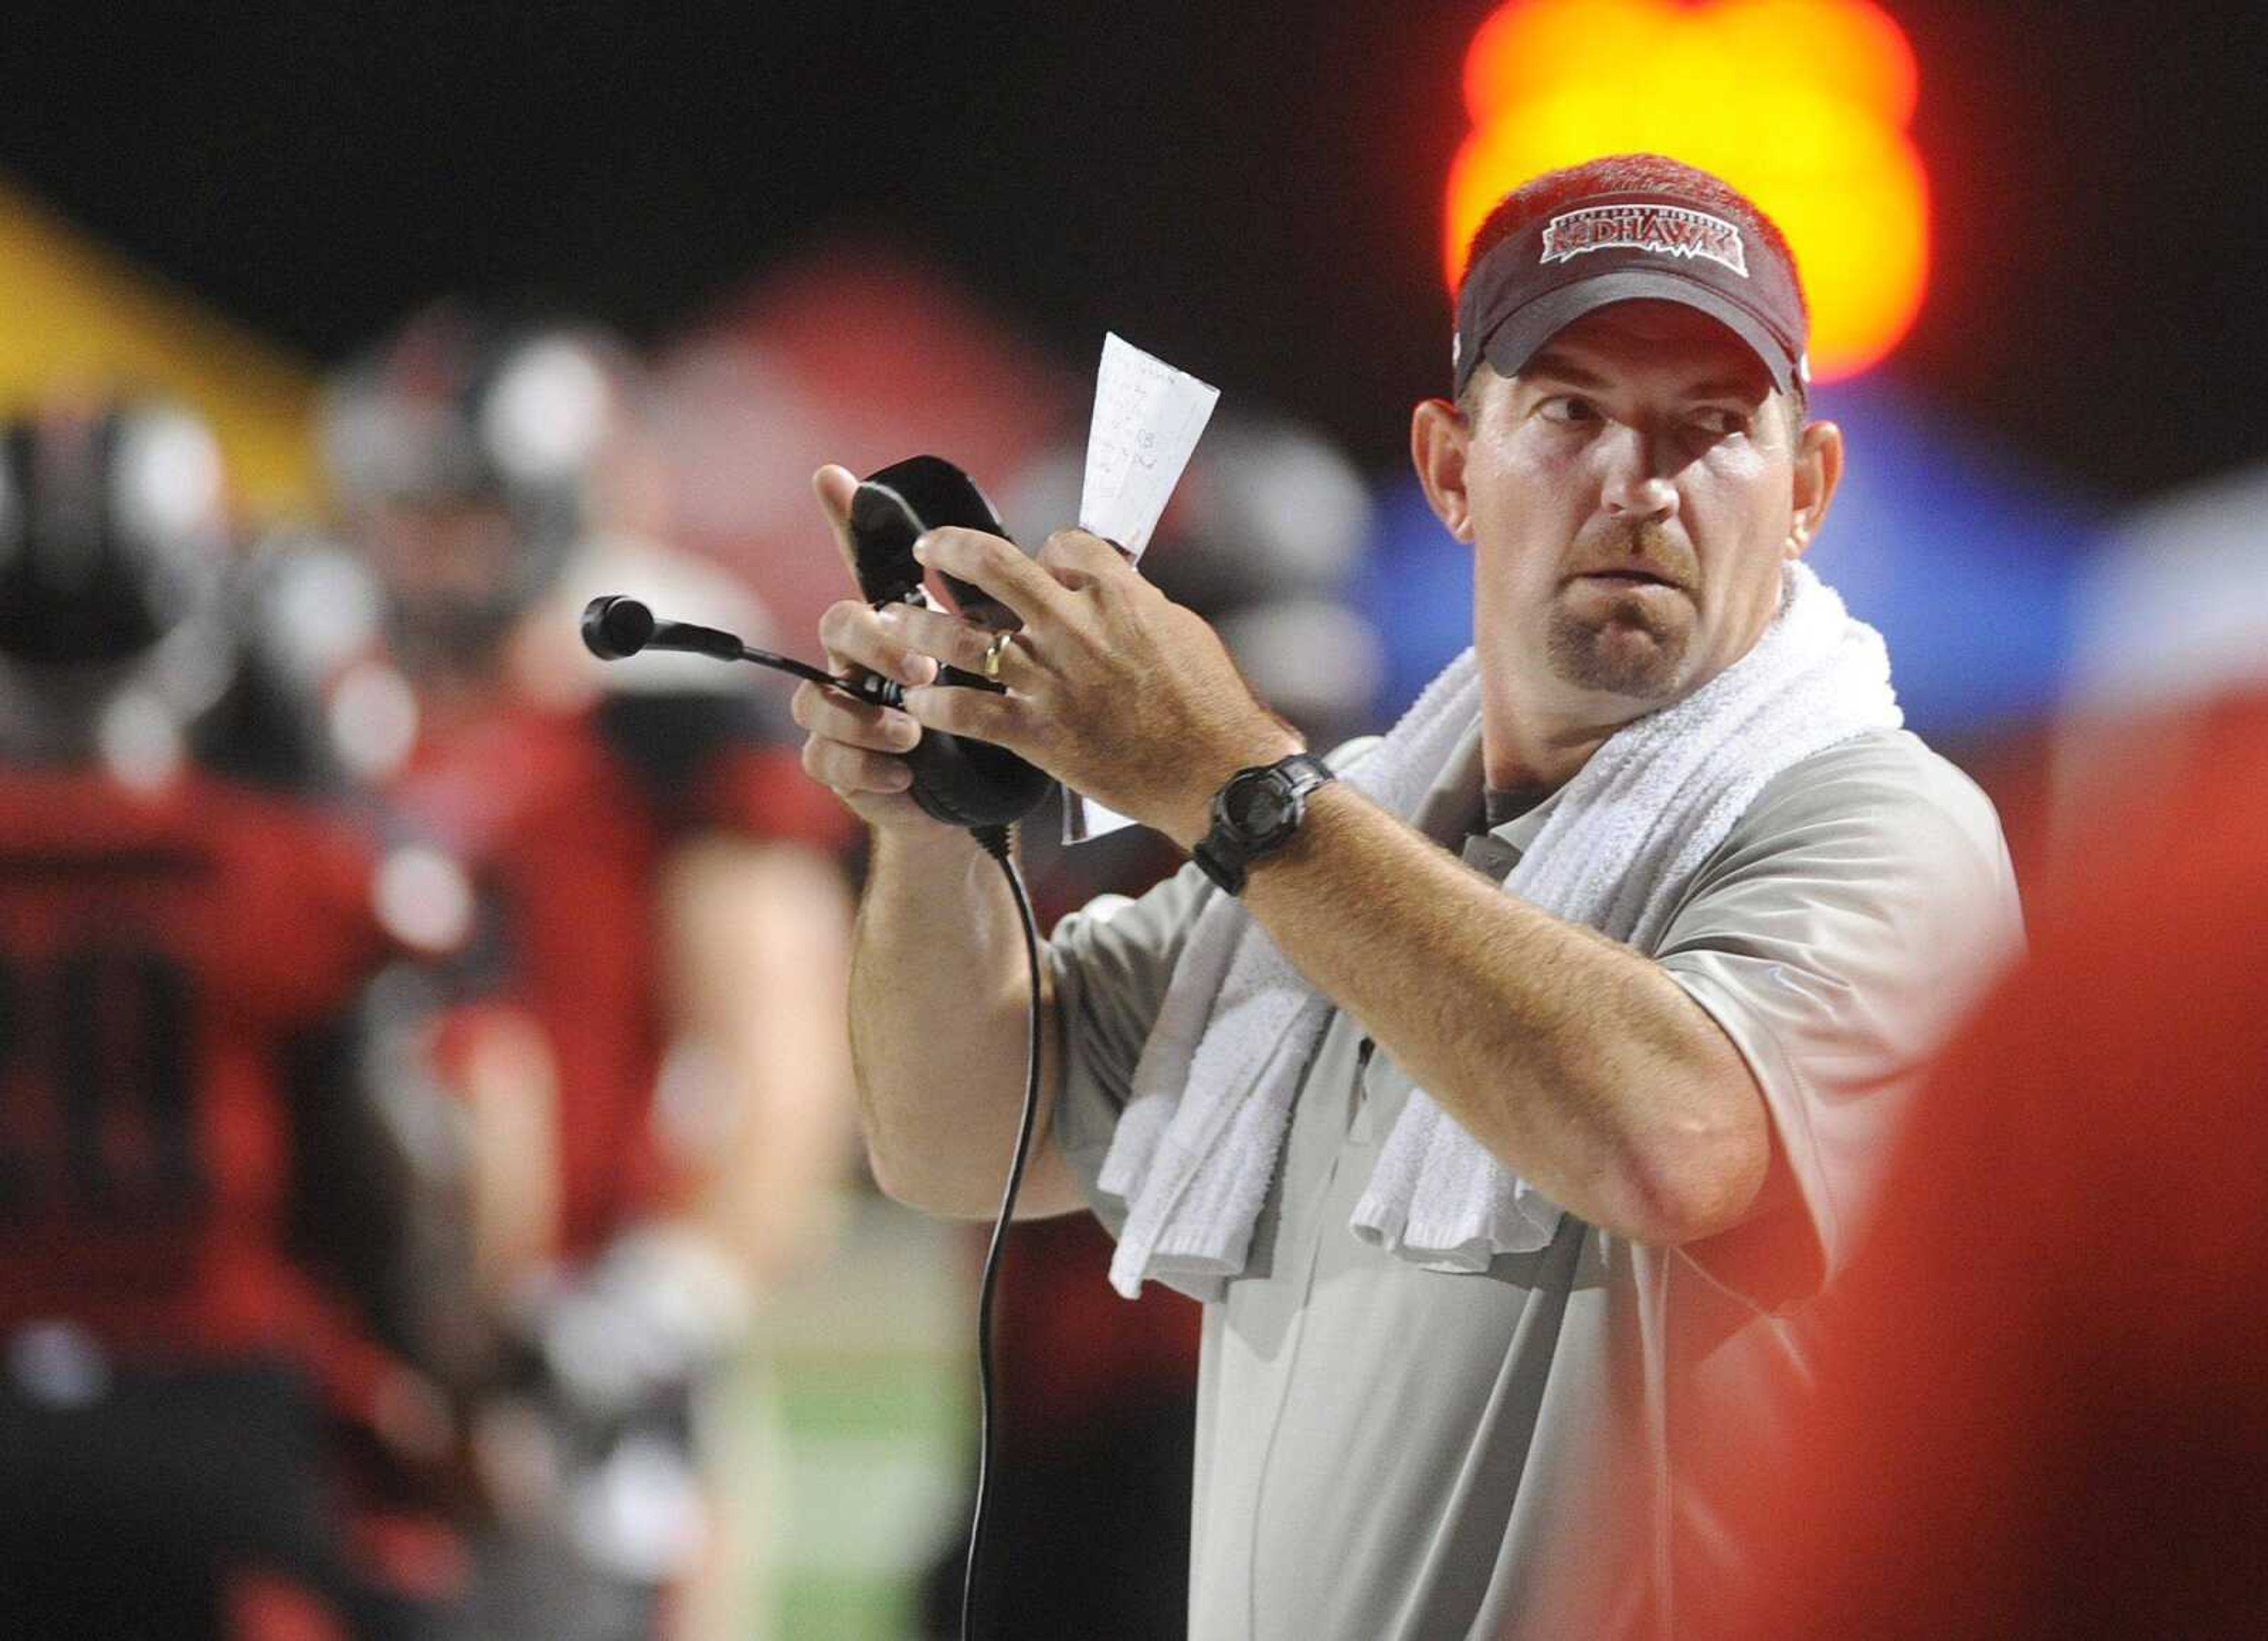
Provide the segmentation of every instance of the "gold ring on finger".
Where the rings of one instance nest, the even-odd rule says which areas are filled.
[[[1012,631],[1003,630],[994,633],[986,644],[978,669],[986,680],[998,681],[1001,659],[1015,636]]]

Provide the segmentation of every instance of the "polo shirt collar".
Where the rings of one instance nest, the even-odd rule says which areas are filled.
[[[1564,784],[1531,807],[1501,825],[1487,829],[1487,835],[1523,856],[1533,844],[1568,790],[1568,784]]]
[[[1501,857],[1505,872],[1529,850],[1567,789],[1565,784],[1528,810],[1502,825],[1476,832],[1483,805],[1484,768],[1481,725],[1476,717],[1427,794],[1413,820],[1418,829],[1453,851],[1462,850],[1467,838],[1477,835],[1489,841],[1487,871]]]

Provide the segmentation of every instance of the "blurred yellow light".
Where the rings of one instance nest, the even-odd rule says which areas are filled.
[[[117,392],[153,393],[181,400],[210,420],[222,446],[232,496],[253,517],[263,519],[304,511],[314,499],[314,462],[308,435],[316,378],[308,364],[220,317],[109,251],[0,179],[0,284],[9,294],[0,311],[0,414],[17,414],[62,397],[92,400]]]
[[[1445,261],[1454,288],[1472,232],[1504,193],[1535,173],[1623,151],[1660,152],[1713,172],[1745,193],[1780,224],[1794,249],[1812,313],[1811,366],[1818,380],[1854,374],[1882,358],[1909,330],[1921,304],[1928,268],[1928,190],[1920,159],[1906,131],[1918,79],[1912,51],[1895,22],[1867,0],[1720,0],[1703,5],[1668,0],[1513,0],[1490,17],[1475,36],[1465,66],[1465,97],[1475,127],[1451,167],[1447,193]]]

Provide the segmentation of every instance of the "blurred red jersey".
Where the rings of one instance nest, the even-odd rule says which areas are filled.
[[[0,1334],[47,1320],[75,1323],[122,1355],[176,1362],[258,1354],[295,1360],[351,1407],[383,1363],[337,1296],[310,1275],[290,1247],[295,1192],[293,1057],[312,1035],[346,1015],[364,983],[394,952],[373,910],[374,858],[354,833],[298,802],[194,775],[144,795],[95,772],[0,772]]]
[[[2268,891],[2268,700],[2212,714],[2199,740],[2208,756],[2092,854],[2083,898],[2037,919],[2033,958],[1988,1004],[1932,1079],[1883,1198],[1882,1222],[1849,1272],[1820,1364],[1821,1400],[1804,1424],[1791,1471],[1751,1476],[1731,1529],[1756,1540],[1765,1579],[1754,1598],[1693,1632],[1727,1638],[1948,1637],[2126,1638],[2268,1634],[2268,1587],[2257,1565],[2268,1529],[2268,964],[2260,954]]]
[[[563,1253],[585,1255],[661,1194],[667,1174],[650,1122],[666,1041],[657,976],[656,888],[670,850],[696,835],[718,832],[838,850],[850,835],[850,820],[830,794],[805,777],[795,753],[764,738],[751,703],[738,696],[610,696],[597,709],[574,713],[510,706],[426,735],[395,784],[392,796],[467,865],[483,909],[475,960],[499,996],[521,1006],[546,1032],[557,1063]]]

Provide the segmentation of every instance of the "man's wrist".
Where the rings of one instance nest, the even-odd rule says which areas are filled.
[[[1317,846],[1329,847],[1328,840],[1344,826],[1349,805],[1360,805],[1361,798],[1342,780],[1333,779],[1307,794],[1304,815],[1297,832],[1284,847],[1250,863],[1247,871],[1248,879],[1255,883],[1288,866],[1295,866],[1310,858]]]
[[[1266,764],[1241,767],[1219,791],[1211,806],[1211,825],[1190,851],[1197,864],[1217,886],[1232,895],[1242,894],[1249,869],[1290,847],[1303,828],[1309,796],[1336,782],[1335,774],[1320,756],[1300,749]]]
[[[940,821],[924,825],[873,825],[869,828],[869,874],[902,870],[933,880],[937,873],[985,861],[986,857],[968,829]]]
[[[1244,753],[1191,761],[1192,779],[1181,795],[1174,820],[1163,829],[1184,852],[1190,852],[1212,828],[1212,804],[1223,787],[1242,769],[1270,765],[1286,756],[1307,750],[1303,742],[1289,731],[1256,741]]]

